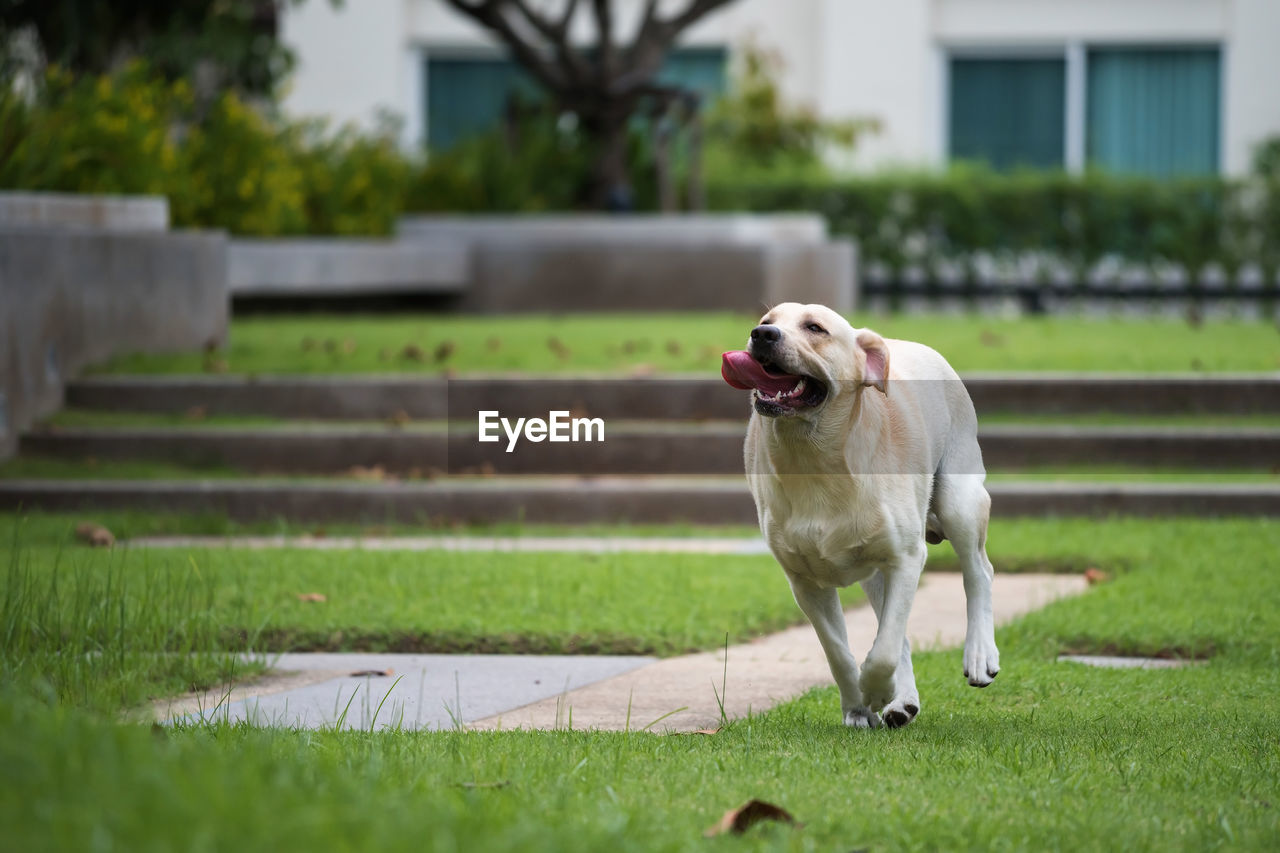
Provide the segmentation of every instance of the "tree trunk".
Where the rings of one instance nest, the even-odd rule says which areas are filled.
[[[614,212],[630,212],[634,210],[634,196],[627,163],[628,135],[625,114],[621,119],[611,116],[593,120],[584,121],[583,126],[593,152],[593,158],[586,195],[588,202],[592,208]]]

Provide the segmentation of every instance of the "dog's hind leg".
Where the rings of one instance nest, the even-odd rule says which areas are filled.
[[[967,622],[963,661],[964,674],[971,686],[984,687],[990,684],[999,671],[999,656],[994,637],[991,589],[994,571],[985,551],[989,518],[990,498],[983,484],[984,474],[941,474],[937,479],[934,500],[939,518],[960,562],[966,596]]]
[[[880,724],[880,718],[865,706],[861,694],[857,663],[848,646],[847,629],[837,590],[818,586],[810,582],[787,573],[796,602],[814,627],[840,692],[844,725],[856,728],[877,728]]]
[[[892,728],[904,726],[911,722],[920,711],[920,700],[914,676],[909,639],[904,637],[901,657],[895,675],[896,690],[894,698],[885,708],[882,714],[885,724]],[[878,572],[860,583],[878,620],[880,620],[884,604],[884,577]]]

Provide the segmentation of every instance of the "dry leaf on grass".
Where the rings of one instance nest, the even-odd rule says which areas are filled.
[[[1084,577],[1088,585],[1095,585],[1107,582],[1111,579],[1109,574],[1095,567],[1088,567],[1084,573]]]
[[[412,420],[410,415],[405,410],[400,409],[390,416],[388,420],[391,425],[399,427],[408,424]]]
[[[374,669],[353,671],[349,677],[385,677],[393,674],[394,670],[390,668],[385,669]]]
[[[441,363],[448,360],[454,353],[456,349],[456,344],[452,341],[446,340],[437,346],[433,354],[434,359],[436,363]]]
[[[327,601],[327,596],[320,593],[310,592],[312,593],[301,593],[296,595],[297,599],[302,602],[309,602],[322,603]]]
[[[115,537],[107,528],[92,522],[81,522],[75,526],[75,535],[81,541],[93,547],[112,547],[115,542]]]
[[[795,826],[800,826],[789,812],[776,805],[757,799],[753,799],[739,807],[726,812],[720,821],[705,831],[704,837],[713,837],[729,832],[739,835],[757,823],[764,821],[775,821]]]

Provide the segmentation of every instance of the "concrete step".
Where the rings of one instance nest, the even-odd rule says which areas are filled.
[[[254,414],[303,419],[384,419],[402,412],[415,419],[445,419],[449,414],[495,408],[510,416],[544,415],[551,410],[571,410],[609,419],[739,420],[749,413],[748,397],[714,376],[593,377],[549,376],[472,376],[449,379],[426,376],[135,376],[91,377],[71,382],[66,388],[66,404],[76,408],[149,412],[183,412],[201,406],[210,414]],[[980,415],[999,412],[1069,414],[1108,412],[1123,414],[1280,414],[1280,374],[1182,375],[986,373],[963,377]]]
[[[655,478],[497,478],[404,483],[286,483],[215,481],[78,481],[0,480],[0,510],[37,509],[56,511],[127,509],[158,512],[219,513],[241,522],[286,519],[302,524],[347,521],[437,524],[443,522],[630,523],[754,524],[757,516],[743,479]],[[1031,516],[1280,516],[1280,486],[1260,485],[1061,483],[990,483],[994,514],[998,517]]]
[[[161,461],[194,466],[224,466],[246,471],[285,474],[338,473],[356,466],[380,466],[390,473],[605,474],[657,474],[734,475],[742,473],[745,423],[633,423],[606,427],[604,442],[533,443],[523,440],[509,453],[505,436],[498,443],[479,443],[475,426],[451,432],[344,426],[272,427],[53,428],[23,435],[20,453],[76,459]],[[989,469],[1012,469],[1052,465],[1127,465],[1219,470],[1234,469],[1270,471],[1280,469],[1280,430],[1251,428],[992,426],[978,430],[984,458]]]

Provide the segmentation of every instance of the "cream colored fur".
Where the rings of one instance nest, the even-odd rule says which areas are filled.
[[[745,445],[746,471],[765,539],[787,575],[796,600],[816,630],[841,695],[844,723],[851,726],[906,725],[920,708],[905,624],[926,558],[925,536],[949,538],[964,572],[968,623],[962,666],[971,685],[986,686],[999,670],[991,607],[992,568],[985,552],[989,507],[973,405],[958,376],[938,353],[918,343],[883,339],[872,331],[853,329],[843,317],[823,306],[785,303],[767,312],[760,323],[782,330],[770,359],[787,372],[813,377],[825,383],[829,396],[818,406],[779,417],[752,414]],[[878,620],[878,635],[860,670],[849,648],[837,588],[861,582]],[[807,327],[816,324],[826,332],[818,335]]]

